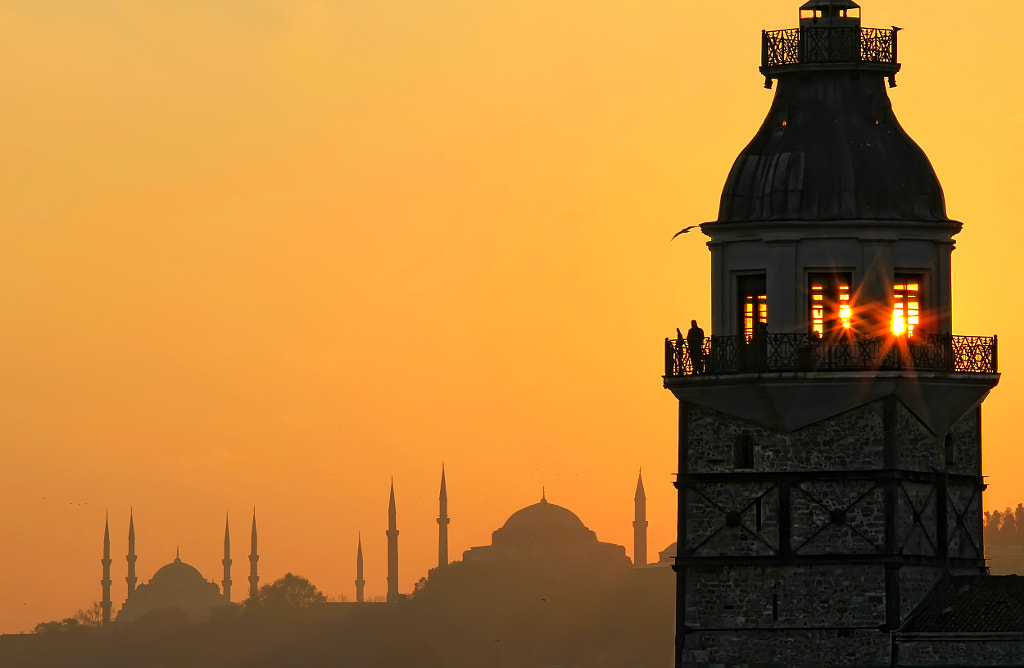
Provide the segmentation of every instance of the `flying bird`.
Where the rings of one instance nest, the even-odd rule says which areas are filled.
[[[684,228],[675,234],[669,241],[673,240],[680,235],[686,233],[695,228],[699,227],[699,225],[691,225]]]

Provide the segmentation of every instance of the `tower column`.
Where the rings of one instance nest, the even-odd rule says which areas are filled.
[[[796,259],[797,255],[796,241],[787,239],[768,243],[771,267],[792,268],[789,272],[782,270],[767,274],[768,320],[768,329],[772,332],[783,332],[800,331],[804,326],[804,313],[806,309],[806,299],[795,287],[803,284],[804,280]],[[732,332],[737,332],[739,327],[733,327]]]
[[[892,325],[890,318],[892,311],[894,270],[892,266],[891,251],[892,241],[885,239],[866,239],[862,241],[863,249],[863,262],[864,272],[859,292],[860,303],[872,304],[873,308],[860,310],[859,316],[863,323],[862,328],[866,333],[875,334],[879,332],[888,332]]]

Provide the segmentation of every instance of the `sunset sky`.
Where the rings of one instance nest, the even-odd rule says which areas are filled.
[[[438,484],[443,461],[447,472],[453,560],[542,494],[576,512],[601,540],[632,546],[633,491],[642,466],[649,502],[651,558],[675,539],[676,401],[661,385],[663,337],[709,315],[709,254],[698,232],[668,241],[681,227],[714,219],[729,166],[760,125],[772,98],[759,73],[760,30],[795,27],[800,0],[733,3],[657,0],[622,2],[506,0],[0,0],[0,351],[0,537],[0,632],[24,631],[99,601],[104,514],[110,511],[115,611],[124,599],[127,522],[134,507],[141,581],[176,555],[219,583],[225,511],[232,517],[234,600],[245,598],[249,521],[257,507],[263,584],[292,571],[307,577],[330,597],[354,597],[356,539],[362,531],[368,595],[384,594],[388,482],[395,477],[403,593],[436,564]],[[954,254],[954,329],[957,334],[999,335],[1001,382],[984,405],[988,508],[1024,502],[1018,407],[1024,399],[1024,309],[1011,299],[1023,249],[1024,5],[863,0],[865,26],[899,25],[901,72],[891,96],[900,123],[929,155],[945,190],[949,216],[965,223]]]

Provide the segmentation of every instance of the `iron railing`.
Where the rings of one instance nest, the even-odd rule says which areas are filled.
[[[773,31],[762,31],[762,69],[782,66],[812,63],[845,63],[856,62],[880,64],[897,64],[897,29],[845,27],[805,27]]]
[[[916,334],[913,338],[886,336],[843,335],[835,339],[822,339],[805,334],[766,334],[752,339],[741,336],[712,336],[691,347],[685,338],[665,339],[665,376],[672,377],[690,375],[765,372],[854,371],[889,371],[910,370],[997,374],[997,337]]]

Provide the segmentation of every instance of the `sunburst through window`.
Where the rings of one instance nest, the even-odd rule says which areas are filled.
[[[845,273],[835,274],[810,274],[809,279],[810,307],[810,329],[819,335],[834,334],[850,329],[852,323],[852,315],[850,275]]]
[[[920,325],[920,276],[908,275],[897,275],[894,287],[892,325],[892,332],[898,336],[914,337],[915,329]]]

